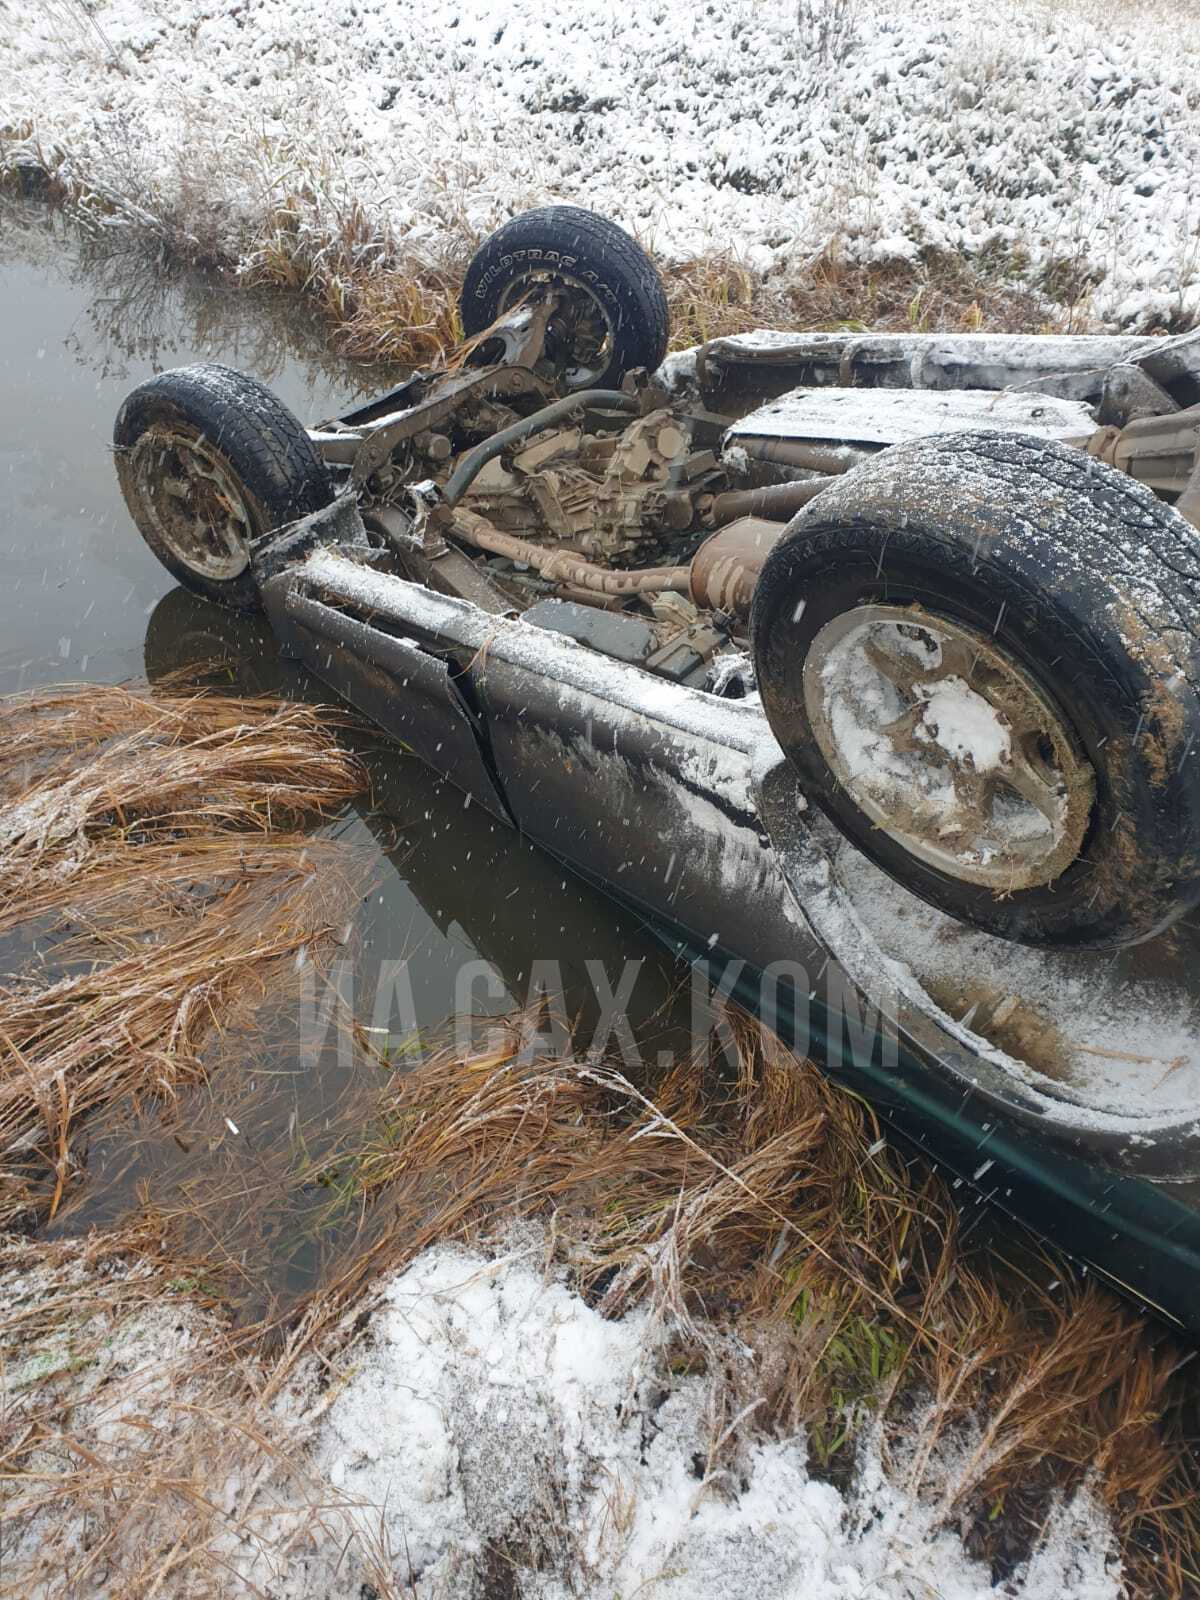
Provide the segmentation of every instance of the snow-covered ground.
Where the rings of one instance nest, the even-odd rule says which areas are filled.
[[[266,1593],[278,1600],[357,1600],[370,1592],[453,1600],[503,1593],[558,1600],[636,1595],[655,1600],[932,1600],[979,1600],[995,1593],[987,1570],[967,1557],[956,1534],[938,1525],[934,1507],[955,1470],[953,1445],[925,1466],[923,1493],[901,1486],[907,1464],[868,1440],[847,1495],[809,1476],[805,1438],[767,1439],[755,1431],[753,1404],[730,1416],[711,1378],[671,1375],[662,1354],[666,1330],[645,1311],[608,1321],[544,1266],[545,1241],[532,1234],[498,1259],[440,1248],[429,1250],[389,1283],[365,1332],[320,1373],[314,1360],[267,1413],[229,1411],[232,1470],[204,1491],[218,1512],[200,1538],[194,1510],[181,1542],[197,1541],[208,1573],[226,1576],[205,1593]],[[139,1305],[130,1319],[107,1328],[87,1359],[51,1358],[60,1388],[75,1404],[68,1430],[93,1459],[131,1468],[125,1452],[156,1440],[154,1462],[166,1480],[205,1459],[187,1429],[220,1435],[212,1404],[199,1404],[194,1380],[171,1381],[176,1362],[189,1371],[205,1341],[202,1315],[177,1306],[167,1314]],[[1085,1488],[1053,1513],[1031,1560],[1003,1592],[1030,1600],[1117,1600],[1121,1587],[1108,1523]],[[26,1594],[50,1594],[55,1575],[96,1545],[102,1520],[88,1525],[53,1494],[42,1514],[8,1541],[6,1577],[27,1580]],[[163,1488],[160,1520],[144,1507],[165,1551],[175,1535],[170,1491]],[[131,1569],[117,1546],[100,1567],[99,1595]],[[10,1416],[17,1422],[33,1373],[10,1373]],[[184,1565],[177,1562],[164,1596],[187,1593]],[[36,1273],[3,1284],[19,1298],[36,1290]],[[717,1367],[745,1366],[751,1355],[730,1345]],[[245,1446],[269,1438],[280,1469]],[[514,1588],[498,1586],[510,1564]]]
[[[472,238],[528,204],[553,199],[580,202],[627,223],[669,260],[733,250],[753,267],[787,277],[835,238],[857,259],[913,258],[925,247],[973,254],[999,246],[1027,254],[1033,270],[1072,260],[1102,279],[1091,310],[1113,324],[1148,326],[1181,312],[1200,310],[1200,34],[1192,2],[1086,13],[1048,0],[914,0],[900,8],[868,0],[663,0],[633,7],[610,0],[433,0],[413,12],[383,0],[49,0],[35,8],[3,0],[0,42],[0,159],[31,153],[132,220],[164,219],[245,262],[280,238],[383,240],[395,255],[460,261]]]

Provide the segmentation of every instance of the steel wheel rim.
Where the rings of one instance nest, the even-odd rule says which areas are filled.
[[[583,280],[561,273],[545,271],[527,275],[507,285],[501,295],[497,314],[501,315],[536,288],[554,292],[559,302],[549,319],[546,343],[551,350],[561,348],[563,354],[559,362],[550,357],[567,390],[580,390],[598,386],[598,381],[611,365],[615,344],[615,328],[611,314],[596,290]]]
[[[150,428],[137,439],[132,451],[131,467],[139,497],[160,540],[174,558],[197,576],[211,581],[228,582],[240,576],[249,566],[249,544],[254,526],[245,493],[229,465],[199,431],[176,425]]]
[[[1007,893],[1045,886],[1059,877],[1080,854],[1095,800],[1095,774],[1070,726],[1038,685],[992,638],[917,607],[865,605],[836,617],[815,635],[801,675],[809,724],[833,777],[873,825],[917,859],[960,881]]]

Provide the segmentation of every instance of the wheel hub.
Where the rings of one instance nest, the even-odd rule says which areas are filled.
[[[545,342],[546,358],[568,390],[592,388],[611,363],[614,333],[611,316],[602,301],[586,283],[567,275],[547,271],[521,278],[510,285],[500,299],[499,309],[502,314],[534,290],[554,295],[556,303],[548,321]]]
[[[809,722],[831,772],[870,821],[919,859],[958,879],[1005,893],[1051,883],[1078,857],[1095,799],[1095,774],[1062,716],[1034,682],[991,638],[917,608],[866,605],[843,614],[821,628],[809,650],[802,675]]]
[[[230,467],[199,431],[180,425],[172,427],[155,426],[141,435],[132,449],[132,470],[143,501],[162,540],[174,556],[196,574],[209,580],[228,581],[238,577],[248,566],[252,522],[245,495]]]

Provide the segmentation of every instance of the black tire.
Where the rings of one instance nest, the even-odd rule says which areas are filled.
[[[625,373],[634,368],[657,369],[666,354],[670,319],[661,277],[642,248],[614,223],[578,207],[550,206],[524,213],[500,228],[484,242],[468,266],[459,303],[464,332],[469,338],[488,328],[508,302],[514,286],[541,273],[559,275],[585,287],[600,304],[609,321],[612,337],[607,366],[588,375],[587,387],[610,388],[618,386]]]
[[[334,496],[328,473],[300,422],[266,387],[248,375],[222,365],[204,363],[166,372],[151,378],[130,393],[119,410],[113,432],[119,480],[130,513],[151,550],[182,585],[222,605],[249,610],[260,608],[257,586],[249,566],[230,578],[210,578],[190,567],[165,541],[132,463],[136,445],[155,429],[178,429],[198,435],[201,442],[219,457],[241,489],[253,539],[324,507]]]
[[[924,900],[995,935],[1034,945],[1113,949],[1152,937],[1200,902],[1200,534],[1142,485],[1070,448],[1015,434],[957,434],[894,447],[829,487],[795,519],[764,565],[753,604],[752,629],[758,681],[769,723],[813,798],[866,856]],[[1095,796],[1078,855],[1052,882],[1003,895],[935,869],[870,821],[835,779],[809,724],[801,678],[809,649],[825,624],[856,607],[873,604],[918,606],[995,642],[1062,715],[1095,773]]]

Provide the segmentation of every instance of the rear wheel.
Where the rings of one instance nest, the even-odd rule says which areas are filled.
[[[186,587],[222,604],[243,609],[258,608],[257,588],[250,567],[251,541],[328,504],[333,495],[327,472],[300,423],[269,390],[247,375],[216,364],[201,364],[157,375],[131,392],[120,409],[114,431],[118,477],[126,503],[144,539],[165,567]]]
[[[558,299],[546,332],[546,359],[564,391],[616,387],[625,373],[634,368],[657,369],[666,354],[669,324],[665,295],[659,274],[642,248],[614,223],[575,206],[550,206],[524,213],[503,226],[483,243],[468,267],[459,304],[466,335],[477,336],[526,295],[540,288],[554,291]]]
[[[1190,525],[1136,483],[1072,450],[1019,435],[951,435],[891,449],[826,490],[797,519],[766,561],[755,596],[752,624],[759,684],[770,725],[815,799],[859,849],[914,893],[993,934],[1034,944],[1106,948],[1149,938],[1200,901],[1200,640],[1200,540]]]

